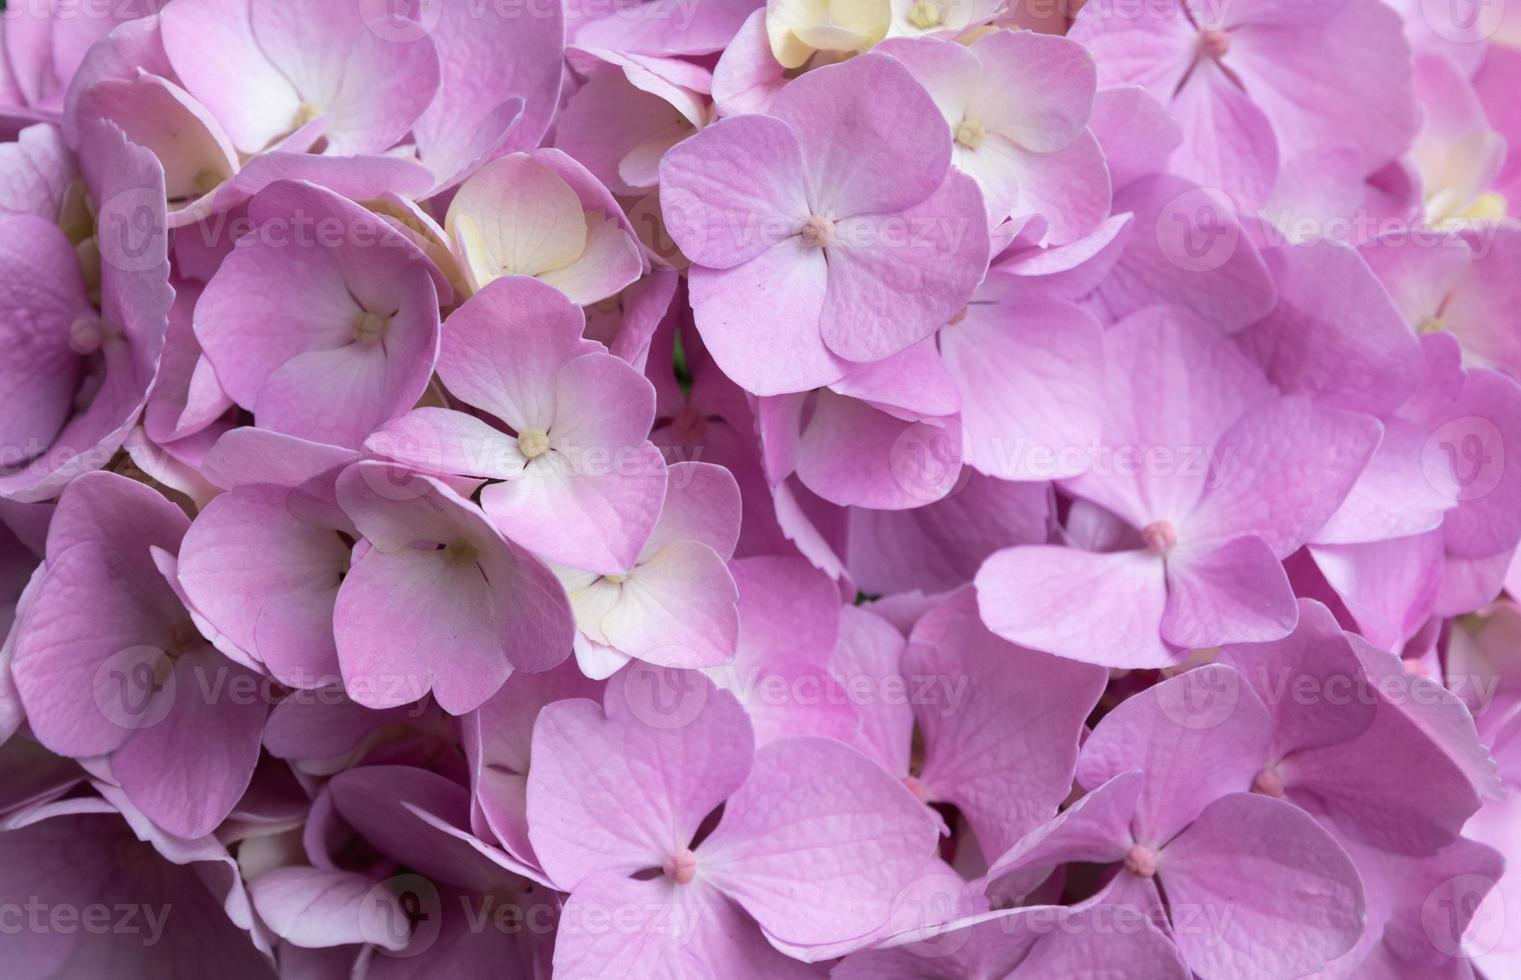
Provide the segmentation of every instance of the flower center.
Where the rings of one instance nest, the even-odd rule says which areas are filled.
[[[621,584],[627,580],[628,574],[610,574],[602,576],[603,580],[611,584],[617,585]]]
[[[823,247],[832,244],[834,239],[834,221],[828,218],[816,215],[811,215],[804,221],[800,234],[806,246]]]
[[[1142,878],[1152,878],[1157,871],[1158,853],[1150,847],[1140,844],[1136,844],[1131,847],[1124,860],[1124,865],[1127,871]]]
[[[1500,193],[1493,191],[1486,191],[1478,195],[1460,217],[1472,220],[1500,220],[1507,217],[1509,209],[1507,199]]]
[[[71,324],[69,330],[69,346],[76,354],[87,356],[99,350],[106,336],[100,317],[94,313],[85,313],[76,318]]]
[[[1252,789],[1263,795],[1276,798],[1282,797],[1285,789],[1284,779],[1275,766],[1267,766],[1260,771],[1253,780]]]
[[[927,803],[929,802],[928,794],[920,780],[916,777],[911,775],[903,777],[903,783],[909,790],[920,802]]]
[[[518,437],[518,445],[521,452],[526,459],[531,460],[535,459],[549,451],[550,443],[546,431],[541,429],[525,429]]]
[[[690,848],[683,848],[665,862],[662,868],[664,874],[672,879],[678,884],[689,884],[694,878],[696,873],[697,861],[695,853]]]
[[[191,182],[193,190],[200,195],[204,195],[210,193],[222,184],[227,175],[215,169],[205,168],[196,173]]]
[[[707,422],[705,418],[687,404],[673,419],[671,425],[671,434],[681,443],[694,444],[702,442],[705,435]]]
[[[358,314],[353,321],[353,335],[358,342],[366,344],[373,344],[384,338],[389,324],[389,318],[373,312],[365,311]]]
[[[1167,554],[1176,546],[1178,539],[1177,530],[1171,522],[1163,520],[1149,525],[1142,529],[1141,536],[1148,550],[1159,555]]]
[[[303,101],[299,106],[295,115],[295,128],[299,129],[312,121],[322,115],[322,109],[309,102]]]
[[[1417,328],[1417,334],[1428,334],[1448,331],[1449,328],[1443,319],[1439,317],[1433,316],[1423,321]]]
[[[468,541],[464,539],[456,539],[443,547],[444,559],[452,564],[463,565],[474,565],[477,561],[478,553],[475,547]]]
[[[985,127],[977,120],[964,118],[955,130],[955,142],[966,149],[975,150],[984,142],[986,135]]]
[[[943,20],[943,13],[939,5],[931,0],[916,0],[909,12],[907,18],[910,24],[919,30],[929,30],[941,24]]]
[[[1223,30],[1212,28],[1206,28],[1199,33],[1199,49],[1205,55],[1216,60],[1223,58],[1229,50],[1231,42],[1228,33]]]

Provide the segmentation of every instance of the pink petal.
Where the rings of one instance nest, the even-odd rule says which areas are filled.
[[[554,975],[569,978],[596,978],[609,976],[712,977],[756,975],[791,980],[814,976],[807,968],[769,946],[755,923],[732,901],[701,879],[682,886],[663,877],[647,881],[611,874],[598,874],[581,883],[566,903],[555,942]],[[635,910],[638,914],[626,930],[598,929],[593,924],[602,916],[620,910]]]
[[[1265,253],[1280,295],[1276,309],[1238,337],[1244,349],[1261,365],[1271,380],[1287,393],[1305,392],[1334,407],[1383,415],[1403,402],[1421,377],[1422,361],[1420,346],[1386,293],[1355,249],[1327,239],[1300,245],[1283,245]]]
[[[852,361],[874,361],[904,349],[939,328],[964,307],[985,272],[989,257],[989,243],[984,231],[983,203],[975,182],[960,173],[951,173],[934,193],[900,211],[852,217],[836,225],[837,245],[826,246],[828,285],[820,321],[823,340],[833,353]]]
[[[642,437],[653,415],[653,389],[623,361],[608,354],[587,354],[566,365],[556,378],[553,422],[548,426],[549,451],[529,463],[520,479],[491,485],[483,492],[482,505],[497,527],[514,541],[554,561],[590,571],[621,574],[633,566],[656,524],[665,491],[666,467],[660,451]]]
[[[414,477],[411,491],[402,497],[387,480],[385,464],[365,463],[350,468],[339,480],[339,500],[373,547],[358,556],[339,590],[334,616],[338,656],[350,697],[370,707],[383,708],[414,701],[432,687],[441,706],[455,715],[475,708],[499,688],[514,667],[545,670],[567,657],[572,626],[564,592],[548,569],[501,538],[475,507],[427,477]],[[446,640],[454,651],[446,661],[431,657],[427,652]]]
[[[579,699],[560,701],[543,708],[535,725],[528,788],[528,817],[531,842],[545,869],[558,886],[574,891],[582,882],[602,871],[624,874],[661,866],[678,851],[687,847],[704,816],[737,789],[751,770],[752,734],[744,711],[730,694],[716,690],[701,675],[647,668],[627,669],[611,680],[604,698],[605,711],[594,702]],[[679,716],[663,717],[639,685],[660,686],[668,677],[680,686]]]
[[[1078,783],[1094,788],[1127,771],[1142,770],[1144,781],[1132,826],[1138,842],[1155,847],[1163,845],[1224,794],[1246,791],[1266,760],[1271,732],[1271,718],[1243,679],[1231,667],[1206,664],[1132,696],[1107,715],[1084,744],[1077,768]]]
[[[1304,975],[1351,948],[1363,931],[1363,889],[1357,871],[1343,849],[1304,812],[1289,804],[1254,794],[1233,793],[1213,803],[1163,851],[1160,875],[1171,904],[1199,908],[1230,908],[1231,914],[1216,921],[1203,916],[1194,929],[1176,929],[1174,937],[1192,969],[1203,978],[1259,978]]]
[[[506,277],[485,286],[447,318],[438,361],[439,374],[448,390],[471,406],[490,412],[516,430],[548,427],[553,417],[554,383],[560,369],[575,357],[599,349],[581,337],[585,317],[555,289],[524,277]]]
[[[1220,439],[1210,486],[1182,530],[1185,537],[1253,533],[1262,537],[1280,558],[1292,553],[1322,525],[1338,507],[1370,459],[1382,435],[1382,427],[1371,417],[1320,407],[1305,397],[1282,398],[1248,414]]]
[[[910,678],[938,678],[942,682],[914,700],[913,708],[926,751],[918,778],[932,799],[954,803],[970,822],[983,853],[999,855],[1052,816],[1071,790],[1083,721],[1096,705],[1107,678],[1103,669],[1027,650],[996,638],[978,621],[973,593],[965,591],[918,622],[902,664]]]
[[[541,709],[552,702],[573,698],[600,698],[600,685],[584,678],[574,665],[566,664],[557,669],[535,674],[517,672],[489,699],[465,720],[464,744],[472,762],[472,783],[476,806],[489,829],[512,856],[526,863],[538,864],[529,839],[527,819],[527,782],[533,726]]]
[[[1096,301],[1113,316],[1122,317],[1151,304],[1165,302],[1191,311],[1228,334],[1259,320],[1272,309],[1275,295],[1273,281],[1261,256],[1243,231],[1234,208],[1221,198],[1183,178],[1163,173],[1144,177],[1116,191],[1112,210],[1134,212],[1134,230],[1110,277],[1098,286]]]
[[[401,949],[403,943],[388,934],[387,926],[406,917],[398,898],[369,877],[352,872],[296,866],[274,868],[249,880],[250,895],[262,920],[281,938],[305,948],[322,948],[370,941],[375,937],[385,937],[388,948]]]
[[[923,870],[930,857],[936,835],[935,820],[894,777],[852,749],[829,739],[805,737],[777,741],[758,749],[747,780],[729,800],[719,826],[697,851],[700,873],[754,916],[769,936],[798,945],[829,943],[858,936],[886,920],[896,895]]]
[[[763,116],[747,116],[720,121],[671,149],[660,163],[661,206],[667,230],[686,257],[696,265],[727,270],[752,260],[781,240],[796,235],[810,213],[801,152],[793,129],[782,121]]]
[[[814,213],[838,219],[903,211],[923,202],[944,180],[950,161],[951,141],[941,114],[925,91],[896,59],[867,55],[811,72],[787,86],[770,105],[770,114],[791,125],[801,147],[808,184],[808,202]]]
[[[131,733],[126,742],[111,754],[111,770],[132,802],[167,833],[191,839],[211,833],[229,813],[247,788],[259,756],[260,739],[267,711],[264,689],[255,674],[204,647],[198,652],[185,653],[174,661],[172,678],[164,683],[165,692],[154,696],[173,702],[161,719]]]
[[[1029,482],[1016,483],[971,473],[945,499],[900,512],[851,509],[847,559],[851,576],[863,591],[882,595],[920,589],[932,593],[956,588],[975,576],[986,557],[1011,545],[1043,543],[1047,539],[1050,513],[1049,490],[1046,484]]]
[[[1226,61],[1240,76],[1241,83],[1270,118],[1286,159],[1326,146],[1347,145],[1358,150],[1368,171],[1403,151],[1415,135],[1418,124],[1411,75],[1404,67],[1406,45],[1399,16],[1385,5],[1367,0],[1351,0],[1326,8],[1325,16],[1309,18],[1299,15],[1292,27],[1268,22],[1259,26],[1248,21],[1232,33],[1232,49]]]
[[[231,640],[267,666],[283,682],[307,688],[337,676],[338,663],[332,637],[332,607],[341,578],[348,565],[350,547],[333,528],[311,524],[292,511],[290,490],[269,486],[252,486],[215,497],[192,525],[180,547],[178,579],[199,613]]]
[[[1269,641],[1288,635],[1296,623],[1297,611],[1289,580],[1277,556],[1261,537],[1250,534],[1221,543],[1202,546],[1196,551],[1181,548],[1167,560],[1168,599],[1161,630],[1167,642],[1183,648],[1209,647],[1223,643]]]
[[[422,472],[440,475],[465,475],[487,479],[514,479],[521,475],[526,462],[514,438],[475,416],[444,408],[422,407],[384,424],[365,439],[364,446],[370,452],[405,464]]]
[[[1280,146],[1271,122],[1260,106],[1211,58],[1201,58],[1170,104],[1170,111],[1181,127],[1183,140],[1171,161],[1175,172],[1205,187],[1221,188],[1242,210],[1253,212],[1267,200],[1278,178]]]
[[[1158,635],[1167,599],[1162,562],[1146,552],[1130,551],[1105,554],[1058,546],[1021,546],[997,552],[984,563],[975,580],[982,619],[995,634],[1026,647],[1088,662],[1120,667],[1157,667],[1171,664],[1177,658]]]
[[[461,178],[499,149],[518,150],[537,147],[549,124],[560,95],[564,38],[563,12],[555,8],[535,17],[513,17],[493,9],[480,14],[453,3],[434,8],[429,34],[439,53],[439,90],[412,127],[421,159],[435,174],[442,188]],[[515,98],[523,99],[521,114],[503,109]]]
[[[783,240],[745,264],[721,271],[696,266],[689,273],[690,296],[697,327],[709,352],[725,375],[747,391],[761,396],[808,390],[834,382],[844,375],[849,365],[826,347],[819,331],[829,280],[829,268],[822,251],[803,246],[798,238]],[[754,297],[766,296],[766,309],[759,309]]]
[[[987,876],[989,894],[1023,897],[1040,884],[1055,867],[1073,861],[1110,864],[1123,860],[1133,840],[1131,826],[1144,780],[1141,772],[1130,771],[1116,775],[1079,798],[1043,826],[1035,830],[991,863]]]
[[[845,397],[826,390],[818,393],[812,416],[800,439],[796,463],[798,475],[805,485],[828,501],[841,505],[894,510],[919,507],[949,493],[960,470],[961,437],[956,419],[905,420],[857,399]]]
[[[1017,284],[1006,277],[991,277],[967,308],[965,318],[940,331],[940,351],[964,393],[961,411],[968,463],[983,473],[1005,479],[1050,479],[1073,476],[1087,468],[1088,459],[1071,449],[1095,444],[1099,438],[1098,393],[1103,371],[1103,333],[1098,323],[1075,306],[1053,301],[1019,301]]]
[[[645,548],[650,553],[667,542],[689,540],[705,544],[726,561],[732,556],[738,539],[741,520],[741,500],[739,487],[729,470],[715,463],[693,462],[674,462],[667,471],[666,494],[659,519]]]
[[[666,667],[693,668],[717,666],[733,659],[738,633],[737,593],[723,559],[707,545],[694,540],[678,540],[668,544],[637,566],[622,585],[618,603],[601,617],[600,627],[609,645],[623,653]]]
[[[366,10],[357,5],[335,7],[320,0],[247,0],[252,37],[273,68],[290,81],[299,99],[332,118],[325,133],[330,152],[341,154],[383,152],[398,142],[410,129],[431,102],[439,85],[440,60],[432,40],[427,35],[388,37],[366,18]],[[171,33],[165,24],[166,47],[177,65],[184,38],[171,45]],[[243,146],[246,151],[258,150],[261,146]]]
[[[6,468],[21,464],[46,451],[74,410],[74,393],[83,369],[83,359],[70,348],[70,328],[77,318],[91,314],[74,249],[52,221],[30,215],[16,215],[0,220],[0,259],[8,270],[5,286],[5,316],[0,319],[0,342],[10,352],[0,369],[0,444],[7,446]]]

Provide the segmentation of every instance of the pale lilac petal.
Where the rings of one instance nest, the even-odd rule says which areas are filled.
[[[1422,373],[1421,348],[1385,291],[1355,249],[1330,240],[1271,248],[1265,255],[1278,290],[1278,304],[1269,315],[1237,337],[1245,350],[1261,365],[1271,381],[1287,392],[1304,392],[1331,406],[1382,415],[1396,407],[1412,392]]]
[[[835,227],[837,246],[827,246],[828,286],[819,323],[823,340],[833,353],[852,361],[875,361],[903,349],[935,331],[965,306],[986,270],[990,252],[980,193],[971,178],[952,172],[933,194],[897,213],[857,215]]]
[[[935,592],[953,589],[973,578],[985,559],[998,550],[1014,545],[1044,543],[1048,537],[1051,507],[1049,489],[1042,483],[1004,481],[968,472],[947,497],[933,503],[903,511],[875,511],[857,507],[851,510],[846,558],[851,575],[864,592],[884,595],[918,589]]]
[[[449,391],[470,405],[495,415],[514,429],[548,428],[554,417],[553,388],[560,367],[578,355],[597,351],[597,345],[581,338],[585,318],[580,311],[554,289],[523,277],[506,277],[481,289],[446,319],[437,370]]]
[[[875,408],[870,403],[824,391],[819,392],[809,421],[799,440],[796,462],[797,475],[808,488],[834,504],[892,510],[920,507],[950,492],[960,468],[960,431],[956,419],[906,420]],[[926,461],[915,455],[915,447],[929,447],[935,458]]]
[[[1020,645],[1088,662],[1120,667],[1158,667],[1172,664],[1177,657],[1159,635],[1167,598],[1163,563],[1155,556],[1139,550],[1105,554],[1058,546],[1021,546],[994,553],[985,563],[975,579],[982,619],[994,633]]]
[[[404,943],[388,933],[387,924],[405,917],[399,898],[383,888],[377,888],[375,880],[353,872],[296,866],[274,868],[249,880],[250,896],[262,920],[280,937],[301,947],[320,948],[371,941],[375,937],[385,937],[388,948],[399,949]]]
[[[811,211],[836,219],[900,212],[923,202],[945,179],[951,156],[951,137],[934,102],[901,63],[887,56],[867,55],[807,73],[784,88],[768,109],[770,114],[790,124],[801,148]]]
[[[1278,177],[1280,145],[1269,118],[1251,97],[1211,59],[1201,58],[1172,101],[1169,108],[1182,129],[1183,141],[1171,159],[1175,172],[1205,187],[1221,188],[1241,209],[1251,212],[1265,203]]]
[[[895,777],[852,749],[826,738],[781,739],[758,749],[748,779],[729,800],[718,827],[698,851],[699,867],[708,879],[755,917],[767,934],[785,942],[806,945],[852,939],[886,920],[896,895],[922,872],[930,859],[936,832],[934,819]]]
[[[1162,620],[1162,634],[1169,643],[1186,649],[1212,646],[1230,642],[1260,642],[1286,637],[1296,622],[1297,611],[1289,579],[1273,550],[1261,537],[1252,534],[1191,550],[1181,547],[1167,559],[1167,607]]]
[[[710,353],[724,374],[746,390],[761,396],[808,390],[835,382],[845,374],[850,364],[830,351],[818,333],[829,284],[829,267],[822,251],[804,246],[799,238],[788,238],[740,266],[720,271],[695,266],[689,274],[690,296],[697,326]],[[754,300],[759,294],[768,297],[763,310]]]
[[[684,675],[698,687],[687,689],[697,706],[677,705],[686,724],[674,725],[651,712],[650,698],[638,685],[647,680],[657,684],[664,674],[657,668],[626,671],[611,680],[604,698],[606,711],[590,700],[564,700],[542,709],[535,725],[528,791],[528,819],[532,844],[547,873],[559,887],[574,891],[583,880],[604,871],[626,874],[661,866],[678,851],[687,847],[704,816],[737,789],[749,771],[753,737],[744,712],[732,695],[716,690],[698,674]]]
[[[1256,321],[1274,307],[1274,283],[1267,266],[1238,221],[1233,206],[1183,177],[1159,174],[1144,177],[1116,191],[1112,210],[1134,212],[1134,229],[1111,275],[1098,286],[1095,299],[1113,316],[1122,317],[1151,304],[1162,302],[1188,309],[1229,334]]]
[[[993,860],[987,875],[989,894],[1024,897],[1057,866],[1072,861],[1108,864],[1122,861],[1133,839],[1131,826],[1143,784],[1143,775],[1137,771],[1127,771],[1116,775],[1079,798],[1040,828],[1033,831],[1004,854]]]
[[[156,824],[173,835],[192,839],[211,833],[231,811],[248,786],[258,759],[267,704],[257,675],[203,647],[201,651],[183,654],[174,661],[171,678],[162,683],[172,704],[162,718],[136,731],[111,755],[111,769],[129,798]]]
[[[438,51],[439,81],[437,93],[412,127],[422,162],[434,172],[440,187],[447,187],[501,149],[524,150],[538,145],[551,119],[560,94],[564,37],[563,11],[550,7],[533,17],[515,16],[496,8],[476,11],[466,5],[444,4],[427,11],[433,19],[428,32]],[[518,97],[524,101],[520,113],[509,104]]]
[[[1198,929],[1176,929],[1174,937],[1192,969],[1202,977],[1259,978],[1304,975],[1351,948],[1363,931],[1363,888],[1356,870],[1346,852],[1304,812],[1287,803],[1254,794],[1233,793],[1214,802],[1164,850],[1159,875],[1174,907],[1231,908],[1231,916],[1216,921],[1201,915]]]
[[[974,595],[965,591],[918,622],[903,660],[903,673],[912,678],[941,678],[941,683],[913,701],[914,712],[926,750],[918,778],[931,799],[954,803],[970,822],[984,854],[999,855],[1052,816],[1071,790],[1082,723],[1097,703],[1107,675],[1101,668],[1026,650],[995,637],[978,621]]]
[[[1129,698],[1107,715],[1084,744],[1077,768],[1078,783],[1094,788],[1129,770],[1141,770],[1145,776],[1132,828],[1138,841],[1152,847],[1162,846],[1223,794],[1246,791],[1265,760],[1271,734],[1271,719],[1246,682],[1230,666],[1208,664],[1170,679]]]
[[[784,122],[764,116],[748,116],[720,121],[670,150],[660,163],[661,206],[668,232],[689,261],[708,268],[728,269],[752,260],[774,244],[797,233],[810,213],[801,153],[793,129]]]
[[[1418,122],[1411,73],[1405,69],[1406,46],[1399,16],[1386,5],[1368,0],[1351,0],[1327,6],[1320,17],[1298,15],[1293,29],[1268,22],[1259,27],[1249,20],[1232,33],[1232,49],[1225,60],[1271,121],[1286,160],[1326,146],[1349,145],[1358,151],[1368,172],[1403,151],[1417,132]]]
[[[1077,307],[1054,301],[1020,300],[1018,284],[1007,277],[991,277],[967,308],[964,318],[940,331],[940,354],[964,391],[961,413],[967,463],[986,475],[1013,480],[1045,480],[1074,476],[1088,467],[1085,448],[1098,443],[1100,388],[1103,371],[1103,335],[1098,323]]]

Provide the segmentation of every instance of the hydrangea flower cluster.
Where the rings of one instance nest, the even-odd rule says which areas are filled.
[[[0,973],[8,978],[872,978],[1498,980],[1521,976],[1521,226],[1520,19],[1501,5],[1375,0],[415,0],[9,0],[0,22]]]

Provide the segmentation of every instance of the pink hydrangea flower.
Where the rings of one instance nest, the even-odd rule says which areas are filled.
[[[253,413],[258,426],[306,439],[354,449],[378,426],[408,410],[425,391],[437,356],[439,325],[436,271],[421,251],[377,216],[334,193],[310,184],[290,182],[273,185],[250,202],[249,215],[255,225],[213,276],[195,309],[195,333],[222,387],[233,400]],[[282,281],[288,286],[272,297],[262,296],[255,282]]]
[[[1405,151],[1417,127],[1407,51],[1399,16],[1381,3],[1359,0],[1310,5],[1263,0],[1239,0],[1225,6],[1191,2],[1151,5],[1139,10],[1112,3],[1088,4],[1074,20],[1071,37],[1092,49],[1101,85],[1138,84],[1164,101],[1182,125],[1184,142],[1173,159],[1174,170],[1207,186],[1223,190],[1244,207],[1257,207],[1271,192],[1281,165],[1305,154],[1345,147],[1354,153],[1364,175]]]
[[[49,529],[45,572],[36,582],[21,620],[11,670],[31,728],[48,749],[73,757],[107,756],[111,777],[153,822],[179,837],[200,837],[213,831],[234,807],[253,774],[267,705],[251,665],[225,659],[199,632],[172,585],[174,558],[189,523],[182,511],[152,490],[117,475],[101,473],[84,475],[71,484]]]
[[[1022,645],[1111,666],[1166,666],[1187,648],[1282,638],[1298,618],[1282,562],[1324,524],[1350,490],[1378,445],[1382,427],[1370,416],[1317,405],[1305,396],[1281,397],[1246,358],[1207,324],[1177,312],[1157,307],[1128,317],[1105,334],[1107,413],[1093,468],[1061,484],[1080,499],[1069,514],[1067,532],[1074,545],[1019,546],[993,555],[976,576],[982,614],[995,633]],[[1106,611],[1094,620],[1095,602]]]
[[[522,277],[508,277],[483,289],[448,317],[438,363],[439,375],[450,392],[466,404],[501,421],[511,433],[463,411],[422,407],[379,429],[365,444],[370,450],[432,473],[495,480],[481,492],[481,506],[507,537],[553,561],[602,574],[625,574],[634,564],[657,522],[666,483],[666,468],[659,452],[646,438],[654,412],[652,387],[627,364],[581,336],[584,318],[559,292]]]
[[[660,728],[653,703],[625,672],[610,682],[602,704],[574,698],[543,708],[535,725],[528,795],[530,839],[551,880],[571,894],[566,913],[600,903],[641,906],[646,914],[643,936],[577,934],[563,935],[555,953],[556,970],[570,976],[596,975],[612,965],[639,973],[673,969],[689,956],[721,973],[779,957],[766,940],[798,950],[855,937],[886,920],[893,896],[928,862],[934,822],[903,787],[878,766],[838,742],[817,738],[781,740],[756,749],[750,723],[737,701],[697,675],[686,676],[689,719],[677,728]],[[691,933],[655,929],[655,917],[676,915]],[[701,828],[720,804],[723,813],[708,830]],[[592,761],[616,767],[597,775]]]
[[[379,462],[361,462],[345,470],[336,480],[337,501],[362,538],[335,598],[334,623],[337,656],[350,697],[367,706],[382,708],[413,702],[429,691],[452,715],[472,710],[497,690],[514,669],[545,670],[561,662],[569,653],[571,615],[563,589],[543,564],[502,536],[482,512],[440,482]],[[447,643],[451,653],[440,663],[429,652]]]
[[[870,55],[811,73],[785,89],[764,116],[740,116],[715,124],[672,150],[662,163],[661,187],[666,226],[693,266],[690,281],[698,329],[718,365],[745,389],[763,395],[800,391],[837,381],[852,363],[878,361],[928,336],[963,306],[986,268],[988,245],[980,195],[970,179],[950,171],[950,138],[937,107],[899,63],[883,56]],[[753,300],[762,288],[786,305],[764,310]]]

